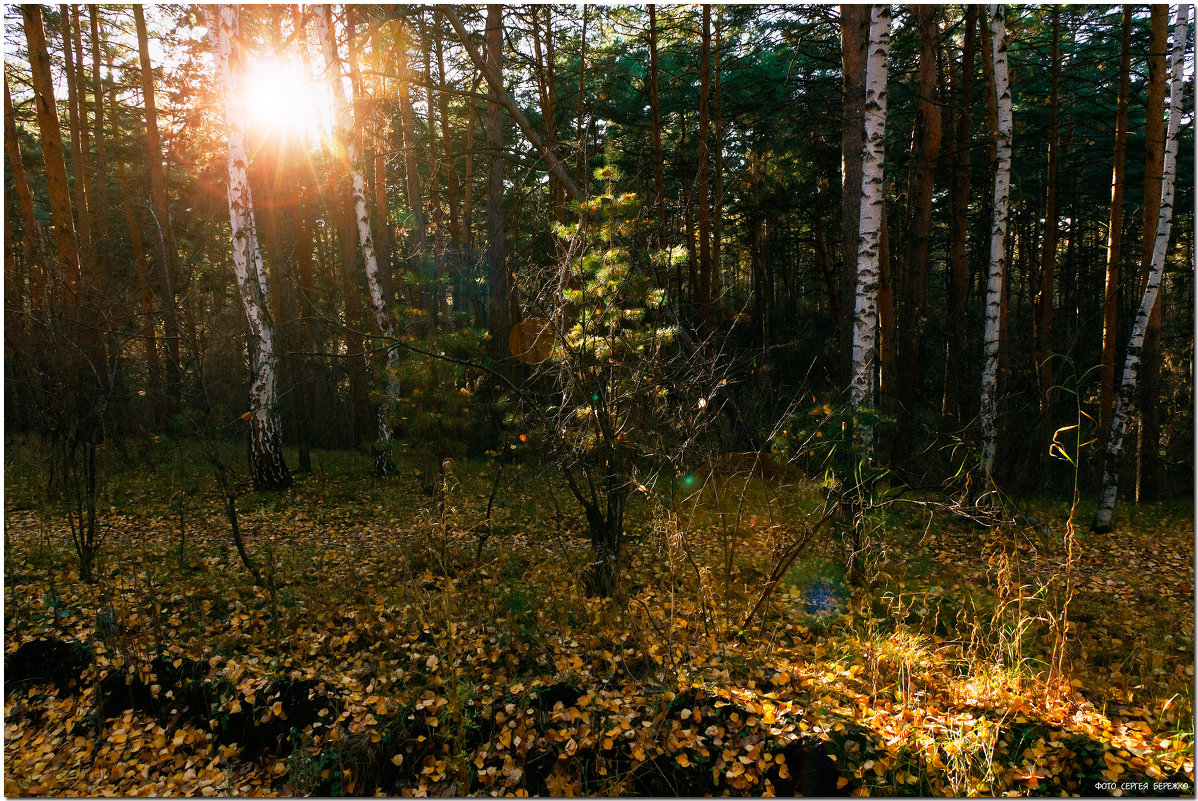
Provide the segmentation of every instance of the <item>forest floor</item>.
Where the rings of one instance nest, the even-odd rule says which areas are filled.
[[[363,455],[326,453],[287,492],[240,495],[240,524],[267,586],[255,586],[231,543],[229,528],[202,460],[113,457],[99,521],[106,535],[97,583],[79,583],[67,521],[10,450],[5,497],[5,795],[924,795],[1193,795],[1194,532],[1188,504],[1119,507],[1116,534],[1099,537],[1077,532],[1068,570],[1067,504],[1030,501],[1039,525],[983,527],[919,499],[899,500],[879,517],[867,551],[868,589],[847,587],[837,568],[835,536],[813,544],[746,629],[775,548],[801,527],[819,492],[800,480],[683,476],[670,499],[657,489],[639,495],[629,510],[627,564],[615,598],[587,598],[580,581],[589,553],[580,517],[548,469],[513,465],[461,460],[444,483],[423,491],[410,464],[395,478],[375,480]]]

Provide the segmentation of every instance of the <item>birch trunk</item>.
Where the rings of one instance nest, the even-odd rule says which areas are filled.
[[[859,238],[853,331],[852,363],[853,369],[850,397],[852,407],[859,411],[876,406],[875,360],[877,347],[879,267],[884,200],[883,191],[884,145],[887,93],[887,63],[892,12],[888,4],[872,6],[867,57]],[[861,423],[854,428],[854,446],[868,458],[873,456],[873,425]]]
[[[333,95],[335,110],[335,122],[341,143],[346,149],[346,159],[350,167],[354,212],[370,295],[378,329],[384,338],[394,344],[395,332],[382,290],[367,204],[365,179],[354,134],[354,120],[344,91],[330,5],[313,5],[315,20],[325,60],[328,79]],[[380,476],[394,471],[390,450],[393,433],[389,417],[389,404],[399,398],[400,390],[398,375],[400,353],[395,345],[391,344],[387,351],[386,366],[387,402],[380,406],[378,414],[379,445],[375,453],[375,467]]]
[[[274,338],[265,273],[257,238],[248,176],[249,156],[246,123],[242,117],[239,13],[236,5],[203,6],[225,115],[228,158],[228,197],[232,235],[232,252],[236,281],[248,322],[252,377],[250,398],[251,454],[254,485],[259,490],[277,490],[291,486],[291,477],[282,454],[280,414],[277,402]]]
[[[1139,284],[1140,293],[1144,292],[1150,274],[1160,199],[1165,140],[1164,101],[1168,79],[1165,58],[1168,48],[1169,6],[1153,5],[1150,12],[1149,78],[1145,138],[1145,190],[1142,268]],[[1139,419],[1136,467],[1135,500],[1137,504],[1147,501],[1158,482],[1161,465],[1159,453],[1160,425],[1157,403],[1159,396],[1162,287],[1148,321],[1138,374]]]
[[[999,3],[988,6],[990,21],[990,47],[996,108],[994,195],[989,267],[986,289],[982,379],[980,409],[981,437],[981,452],[984,470],[983,487],[989,488],[995,460],[997,441],[999,343],[1001,334],[1001,315],[1006,269],[1006,244],[1009,214],[1012,126],[1012,100],[1010,91],[1005,24],[1005,7]]]
[[[1149,321],[1157,302],[1164,273],[1165,258],[1170,238],[1174,199],[1174,179],[1176,170],[1181,113],[1184,56],[1188,31],[1188,5],[1177,5],[1172,47],[1169,57],[1170,91],[1168,126],[1163,164],[1160,209],[1150,271],[1139,308],[1134,320],[1105,454],[1102,494],[1091,528],[1096,533],[1109,533],[1118,486],[1118,470],[1130,407],[1137,390],[1137,374]]]

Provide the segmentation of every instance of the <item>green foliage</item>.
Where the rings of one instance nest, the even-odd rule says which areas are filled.
[[[408,451],[416,456],[417,461],[434,460],[438,465],[443,458],[456,458],[481,451],[489,430],[490,404],[478,396],[480,371],[442,359],[408,353],[400,362],[398,373],[401,396],[392,404],[391,413],[397,436],[405,442]],[[481,337],[476,329],[466,328],[423,340],[422,347],[434,353],[456,359],[467,359],[479,350]]]
[[[802,463],[805,468],[816,473],[829,469],[842,480],[855,473],[862,466],[860,449],[854,442],[854,429],[862,426],[872,429],[877,438],[884,441],[886,432],[896,423],[895,418],[885,415],[876,409],[865,407],[855,408],[824,403],[802,410],[794,411],[784,419],[771,440],[771,450],[781,458]],[[875,449],[877,463],[886,463],[886,453]]]
[[[585,510],[597,564],[613,575],[620,550],[625,503],[633,489],[648,489],[664,466],[676,463],[712,415],[708,405],[711,370],[700,370],[698,358],[689,358],[679,341],[681,332],[666,305],[666,291],[653,283],[652,267],[670,262],[671,253],[647,253],[642,244],[639,203],[634,194],[616,192],[620,176],[613,166],[597,169],[593,176],[606,184],[605,191],[582,205],[580,223],[556,226],[558,238],[570,243],[569,258],[546,282],[558,282],[551,294],[562,301],[549,314],[556,334],[554,349],[546,367],[553,393],[547,404],[548,441],[574,495]],[[602,593],[610,589],[610,575],[596,586]]]

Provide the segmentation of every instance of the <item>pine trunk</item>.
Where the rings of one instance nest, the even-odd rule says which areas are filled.
[[[971,181],[972,109],[978,15],[978,6],[971,5],[966,7],[964,37],[959,76],[955,77],[953,88],[956,115],[954,135],[954,154],[950,195],[951,219],[949,237],[950,280],[947,289],[952,337],[948,341],[943,417],[959,423],[964,416],[960,405],[964,395],[962,375],[966,361],[968,302],[970,267],[968,252],[969,228],[969,204]]]
[[[503,84],[502,74],[493,62],[489,43],[486,60],[479,52],[457,15],[447,6],[439,6],[438,11],[452,26],[467,54],[488,83],[488,103],[496,103],[507,110],[521,131],[541,157],[545,160],[549,173],[554,176],[574,201],[581,202],[585,199],[578,186],[568,172],[555,151],[547,146]],[[580,95],[579,118],[580,125],[582,110]],[[584,74],[580,72],[580,86]],[[585,180],[585,175],[579,175]]]
[[[95,268],[93,254],[92,218],[89,210],[90,202],[88,195],[88,155],[89,145],[84,139],[86,128],[85,113],[81,108],[83,101],[79,78],[79,63],[77,59],[80,49],[77,25],[78,20],[77,5],[73,14],[69,5],[60,5],[61,32],[66,60],[64,79],[68,95],[68,123],[71,151],[69,160],[73,179],[71,187],[76,223],[76,232],[79,255],[84,305],[90,308],[95,287]]]
[[[855,300],[859,246],[862,153],[864,145],[864,111],[866,59],[870,20],[869,5],[841,5],[840,35],[843,83],[841,128],[842,230],[843,266],[840,292],[841,308],[853,308]],[[851,358],[853,338],[853,316],[844,314],[842,330],[838,331],[839,352],[846,355],[838,372],[848,384],[854,375],[854,366]]]
[[[723,294],[722,275],[722,253],[723,235],[724,167],[723,154],[724,126],[721,84],[722,78],[722,13],[718,6],[714,25],[714,41],[712,91],[712,102],[714,106],[713,155],[712,167],[714,172],[713,183],[712,206],[711,291],[710,296],[713,302],[718,302]]]
[[[444,289],[445,222],[441,199],[439,174],[442,168],[442,156],[438,153],[437,118],[437,108],[432,95],[431,54],[426,46],[424,53],[424,79],[426,87],[426,99],[429,161],[430,165],[428,185],[432,224],[434,275],[431,306],[433,327],[442,325],[448,313],[447,297]]]
[[[1188,29],[1189,5],[1178,5],[1174,27],[1172,48],[1169,56],[1170,94],[1167,133],[1165,141],[1158,223],[1150,270],[1140,305],[1133,324],[1105,454],[1103,483],[1100,502],[1090,529],[1098,533],[1109,532],[1117,494],[1120,457],[1130,408],[1137,391],[1137,372],[1151,315],[1158,302],[1171,232],[1174,197],[1174,182],[1178,153],[1178,143],[1182,110],[1184,59]]]
[[[5,149],[11,172],[21,223],[25,265],[29,276],[30,313],[45,312],[49,307],[43,296],[44,281],[48,262],[42,232],[36,221],[32,193],[25,168],[15,123],[15,117],[7,75],[4,76],[4,111]]]
[[[411,96],[411,67],[409,55],[406,51],[409,44],[406,39],[399,45],[405,51],[399,55],[400,63],[399,100],[401,127],[399,132],[404,161],[405,187],[408,210],[413,220],[407,254],[408,270],[418,275],[422,272],[427,249],[427,220],[421,196],[422,184],[420,177],[417,155],[418,150],[415,138],[415,120]],[[413,306],[420,307],[418,297],[419,287],[408,287]]]
[[[587,152],[584,119],[585,77],[586,73],[587,41],[587,27],[588,21],[587,8],[585,3],[580,6],[581,23],[576,120],[577,174],[584,187],[590,187],[590,172],[588,168],[588,156]]]
[[[93,123],[94,127],[95,161],[91,187],[94,215],[94,228],[100,280],[106,289],[109,276],[108,252],[109,236],[108,227],[109,210],[107,192],[108,186],[107,163],[107,140],[104,130],[104,120],[105,112],[103,84],[101,78],[101,62],[102,41],[97,5],[88,5],[92,57],[91,80],[94,106]]]
[[[546,105],[543,111],[547,121],[547,130],[546,145],[548,150],[556,152],[558,148],[557,140],[559,127],[559,120],[557,110],[556,69],[556,45],[553,22],[553,5],[545,5],[547,86]],[[559,181],[554,181],[553,195],[555,220],[562,222],[566,220],[565,197],[566,191]]]
[[[446,73],[440,28],[436,28],[435,41],[439,83],[438,102],[444,166],[446,173],[446,183],[449,212],[449,228],[450,240],[456,246],[462,242],[461,227],[461,216],[459,196],[459,182],[451,135],[450,117],[448,109],[448,77]]]
[[[1164,127],[1163,106],[1168,78],[1165,69],[1165,55],[1167,48],[1168,6],[1152,4],[1148,94],[1145,130],[1145,150],[1144,228],[1140,292],[1144,292],[1150,275],[1156,230],[1155,221],[1159,218],[1164,152]],[[1157,487],[1160,470],[1158,417],[1161,311],[1161,294],[1159,294],[1149,317],[1141,359],[1139,386],[1140,425],[1138,431],[1135,498],[1137,502],[1148,500]]]
[[[901,286],[898,345],[899,421],[896,453],[904,457],[910,454],[915,426],[915,408],[920,396],[919,385],[921,374],[921,334],[923,330],[929,265],[931,254],[930,243],[934,181],[942,134],[941,116],[936,91],[938,71],[937,50],[939,31],[936,7],[924,5],[916,7],[921,46],[919,65],[920,102],[917,132],[912,141],[913,164],[908,206],[908,239]]]
[[[161,372],[155,328],[153,290],[148,261],[145,254],[144,240],[129,189],[124,162],[118,161],[116,166],[117,170],[118,185],[137,276],[141,291],[141,313],[143,318],[141,332],[144,357],[149,374],[153,377]]]
[[[1121,268],[1123,237],[1123,208],[1125,180],[1130,80],[1130,51],[1132,20],[1132,7],[1124,6],[1122,20],[1119,89],[1116,121],[1114,163],[1112,174],[1112,190],[1108,233],[1105,296],[1103,308],[1103,337],[1100,376],[1100,392],[1098,426],[1099,446],[1105,446],[1113,416],[1115,377],[1116,344],[1118,336],[1118,311],[1121,294]]]
[[[65,301],[73,304],[79,291],[80,275],[79,252],[75,231],[62,137],[43,25],[41,7],[36,5],[20,5],[31,68],[31,78],[50,203],[51,220],[55,238],[59,275],[66,292]]]
[[[503,141],[501,91],[503,33],[500,4],[489,4],[487,8],[486,29],[486,67],[489,74],[498,79],[489,82],[486,124],[486,144],[491,157],[488,173],[487,214],[487,269],[490,294],[488,301],[488,324],[491,340],[491,353],[496,362],[510,369],[511,363],[508,351],[509,332],[515,320],[513,309],[515,299],[510,270],[507,265],[505,243],[506,229],[503,208]]]
[[[657,247],[663,252],[666,248],[666,219],[665,194],[663,176],[663,155],[660,106],[656,5],[651,3],[648,7],[649,19],[650,81],[650,102],[652,113],[652,126],[654,157],[655,208],[657,222]],[[658,277],[658,286],[665,287],[668,283],[668,275]],[[668,264],[662,268],[668,271]]]
[[[473,195],[474,173],[473,165],[474,159],[473,153],[476,125],[476,107],[473,97],[466,97],[466,150],[464,163],[463,184],[462,215],[462,241],[468,260],[473,258],[471,252],[473,245]]]
[[[373,172],[372,180],[374,193],[372,205],[374,213],[377,256],[381,272],[386,276],[392,275],[393,236],[386,190],[386,152],[391,116],[385,113],[376,113],[370,161]],[[374,78],[375,96],[379,98],[388,97],[390,88],[387,84],[389,61],[382,53],[379,38],[379,28],[377,22],[370,22],[369,33],[372,55],[380,71]]]
[[[162,162],[157,116],[153,71],[148,50],[148,39],[142,6],[133,5],[138,42],[147,143],[148,172],[150,181],[152,211],[155,223],[159,257],[160,277],[158,285],[164,325],[164,340],[167,354],[166,369],[168,409],[173,409],[179,396],[181,363],[179,316],[175,297],[174,286],[178,279],[177,252],[175,248],[168,196]]]
[[[710,323],[711,288],[712,284],[709,167],[709,146],[710,128],[709,119],[711,56],[711,30],[710,5],[705,3],[702,7],[699,76],[700,83],[699,98],[699,116],[697,149],[698,171],[698,246],[699,266],[697,302],[703,323]]]
[[[1045,466],[1055,429],[1049,395],[1054,384],[1053,353],[1054,286],[1059,236],[1059,166],[1061,145],[1059,124],[1061,55],[1060,34],[1060,5],[1054,5],[1052,11],[1052,35],[1047,166],[1045,209],[1045,226],[1040,253],[1040,261],[1033,305],[1033,357],[1038,383],[1039,432],[1035,440],[1038,456],[1035,463],[1041,471]]]

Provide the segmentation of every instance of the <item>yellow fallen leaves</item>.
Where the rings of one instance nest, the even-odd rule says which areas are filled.
[[[88,736],[64,736],[76,698],[66,705],[53,698],[41,699],[42,719],[35,725],[18,713],[12,700],[5,704],[5,748],[6,792],[19,795],[144,796],[195,795],[213,796],[278,795],[271,774],[252,765],[240,765],[234,773],[227,759],[237,750],[217,748],[207,732],[188,724],[171,731],[147,714],[127,711],[104,722],[109,734],[98,744]]]
[[[657,564],[634,563],[647,615],[573,597],[574,589],[537,564],[537,549],[521,550],[524,531],[488,553],[486,567],[460,582],[451,602],[440,607],[405,597],[405,583],[422,576],[441,590],[451,586],[445,575],[419,568],[414,574],[389,544],[382,550],[370,507],[330,508],[328,525],[287,524],[296,547],[314,549],[312,577],[290,573],[287,598],[309,601],[286,610],[281,658],[270,647],[268,606],[263,592],[205,587],[220,568],[212,545],[223,538],[198,532],[195,546],[206,571],[189,584],[167,575],[161,617],[183,624],[167,635],[173,667],[183,666],[182,653],[211,665],[214,676],[236,686],[222,712],[282,716],[270,680],[282,674],[326,679],[343,693],[344,705],[319,715],[324,743],[380,743],[396,722],[415,729],[396,755],[382,744],[375,753],[394,762],[411,792],[465,792],[439,750],[462,733],[464,720],[491,736],[461,758],[480,777],[470,792],[537,792],[534,776],[560,796],[618,786],[630,761],[642,776],[665,766],[712,778],[718,793],[746,787],[763,795],[790,788],[791,769],[777,752],[800,730],[822,740],[844,776],[836,784],[859,795],[895,787],[908,792],[921,777],[939,795],[949,770],[967,771],[979,753],[995,753],[996,775],[987,794],[1050,787],[1078,760],[1047,743],[1050,736],[1081,735],[1109,750],[1099,765],[1115,775],[1173,776],[1193,759],[1190,744],[1157,724],[1150,691],[1136,688],[1138,709],[1117,724],[1102,716],[1068,719],[1085,698],[1076,694],[1067,713],[1056,713],[1026,687],[1007,693],[1007,708],[993,692],[954,693],[922,674],[908,687],[869,660],[869,653],[841,630],[803,639],[795,626],[765,647],[750,631],[742,642],[725,642],[704,632],[702,609],[681,591],[664,604]],[[177,730],[145,717],[112,719],[104,741],[66,737],[66,721],[79,713],[64,700],[38,699],[38,711],[55,710],[35,726],[20,711],[6,717],[8,772],[20,793],[61,794],[114,790],[123,794],[182,792],[172,781],[186,777],[191,793],[256,794],[285,787],[287,760],[267,769],[236,761],[236,748],[214,748],[204,727]],[[519,554],[532,564],[527,577],[509,587],[497,584],[507,558]],[[131,610],[143,588],[120,575],[113,590]],[[580,690],[540,706],[535,696],[558,681]],[[499,606],[517,590],[532,603],[524,613]],[[704,546],[719,545],[718,531],[697,542],[696,558],[706,570]],[[1013,723],[1037,729],[1031,738],[1003,739]],[[761,538],[747,540],[737,554],[767,554]],[[152,550],[174,534],[164,525],[160,536],[136,540]],[[59,588],[73,609],[85,606],[65,580]],[[550,754],[552,770],[527,767],[543,750]],[[103,762],[103,781],[79,778]],[[671,632],[672,642],[656,642],[655,625]],[[613,777],[610,785],[596,784],[603,768]],[[88,697],[75,704],[89,714],[94,705]],[[580,784],[580,764],[596,769]],[[485,608],[483,620],[458,612]],[[127,667],[113,648],[114,670]],[[984,750],[997,745],[1009,745],[1010,753]],[[114,566],[128,563],[114,550]],[[388,519],[387,532],[403,529]],[[192,605],[204,619],[188,617]],[[215,649],[234,657],[209,657]]]

